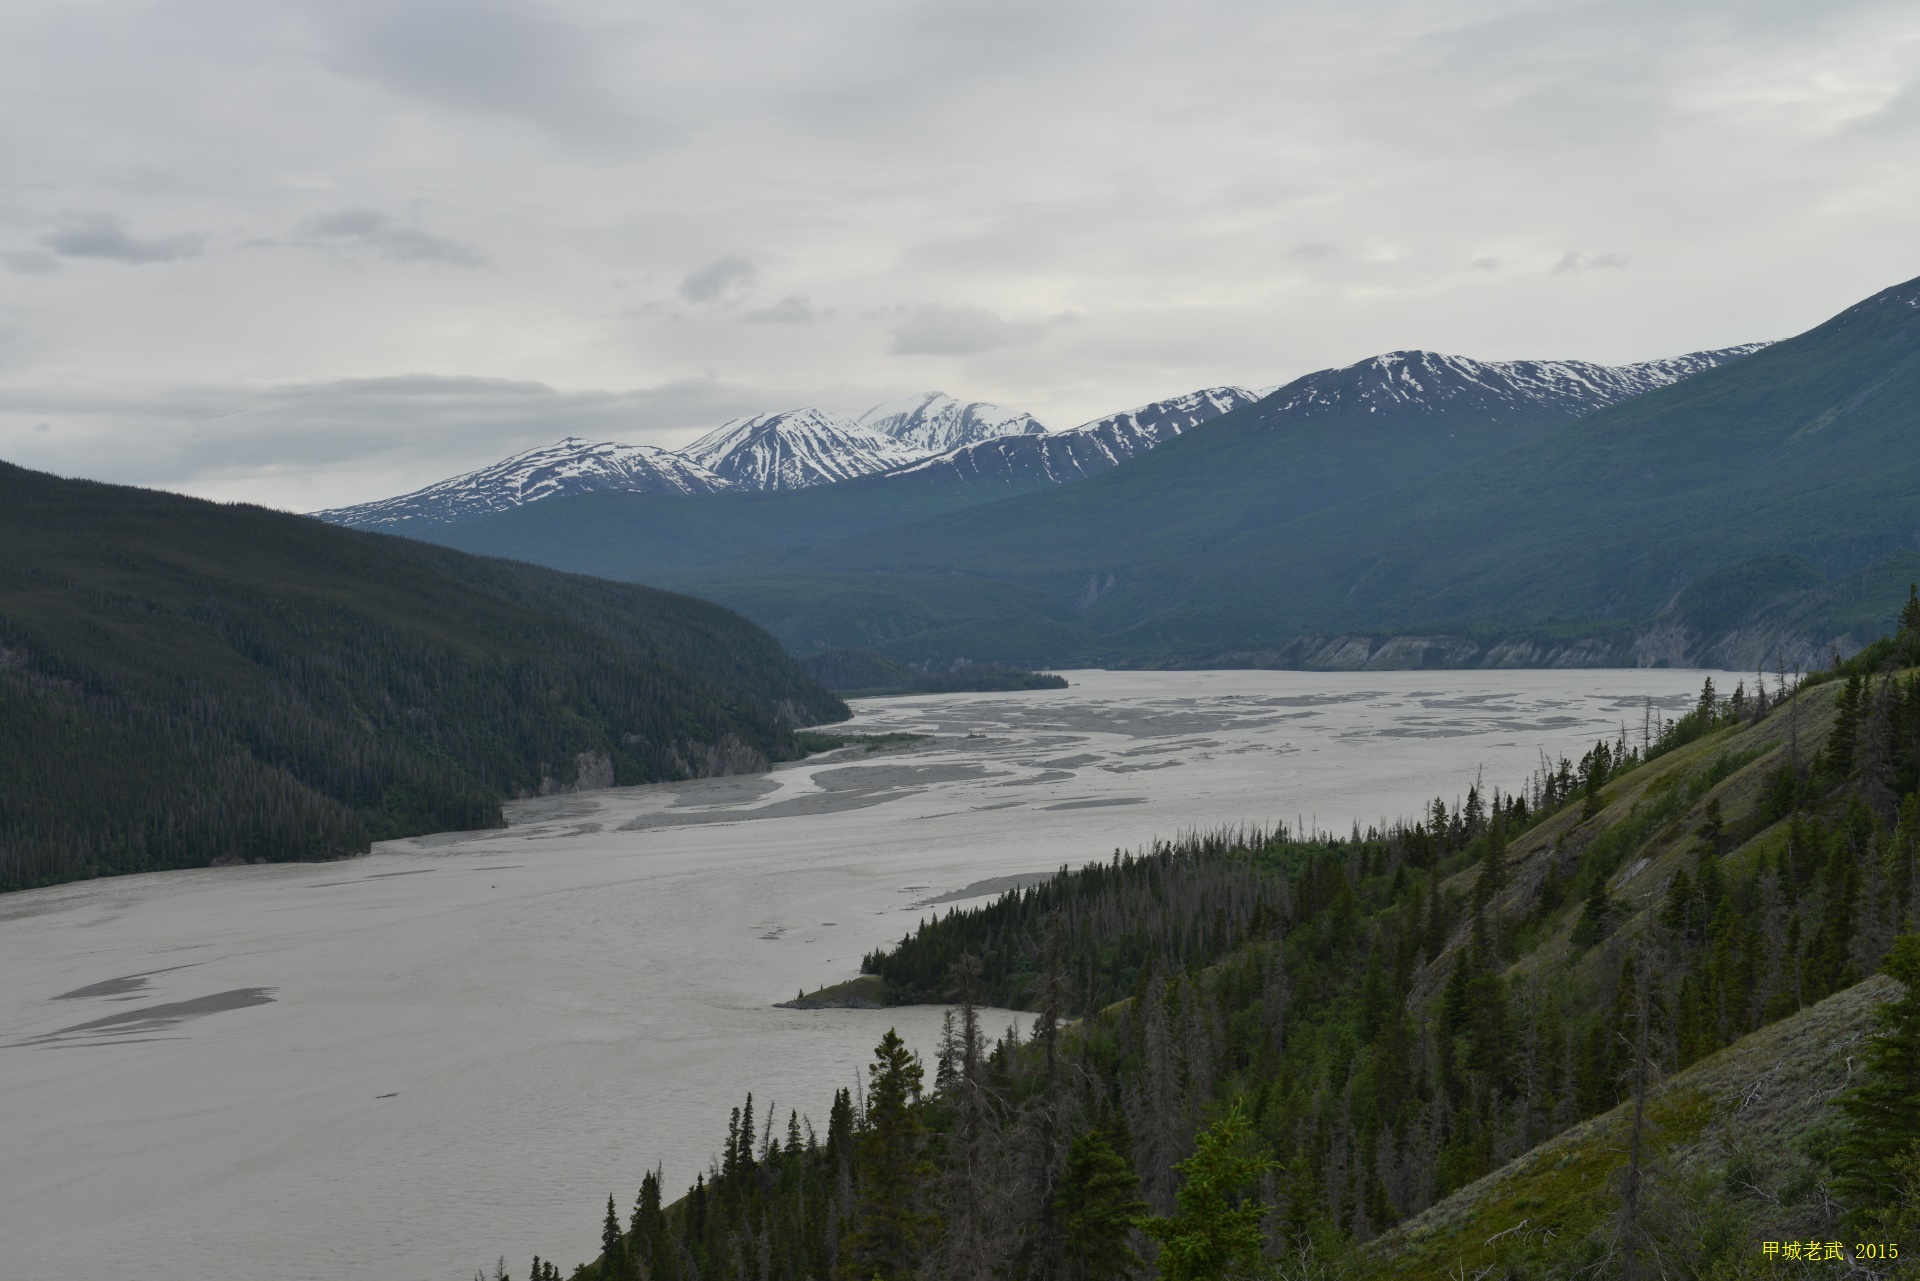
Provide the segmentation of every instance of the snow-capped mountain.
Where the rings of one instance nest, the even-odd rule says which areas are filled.
[[[1495,423],[1580,415],[1748,354],[1766,344],[1746,345],[1621,366],[1575,361],[1487,362],[1423,351],[1392,351],[1346,367],[1309,374],[1277,388],[1215,387],[1152,403],[1062,432],[1050,432],[1028,414],[932,392],[876,406],[855,420],[811,407],[732,420],[678,451],[571,438],[399,497],[314,513],[336,524],[389,529],[452,523],[556,496],[603,490],[691,495],[731,490],[794,490],[886,473],[908,484],[1021,490],[1068,483],[1105,470],[1224,414],[1261,401],[1259,420],[1271,425],[1359,407],[1370,413],[1473,414]]]
[[[1030,415],[985,402],[963,402],[942,392],[928,392],[875,406],[856,420],[863,427],[894,439],[927,454],[938,454],[990,439],[1021,435],[1044,436],[1049,430]]]
[[[1095,420],[1073,430],[1096,438],[1114,453],[1116,462],[1123,460],[1215,418],[1257,401],[1261,394],[1236,386],[1222,386],[1204,389]]]
[[[818,409],[805,408],[732,420],[683,448],[682,455],[719,478],[728,488],[754,490],[791,490],[840,481],[904,466],[925,456],[925,451],[870,429],[853,420]]]
[[[445,480],[399,497],[312,513],[322,521],[364,528],[391,529],[428,524],[445,524],[511,508],[547,498],[609,489],[636,492],[704,494],[727,488],[727,483],[682,455],[652,446],[591,442],[571,436],[555,444],[526,451],[479,470]]]
[[[1071,430],[1046,434],[1002,436],[956,449],[899,470],[902,484],[912,479],[931,484],[1024,488],[1069,483],[1112,467],[1179,434],[1230,411],[1255,402],[1257,395],[1245,389],[1231,386],[1208,388],[1098,419]]]
[[[1309,374],[1278,389],[1278,399],[1262,410],[1264,417],[1279,420],[1364,407],[1369,412],[1413,412],[1442,416],[1463,412],[1494,416],[1547,410],[1577,416],[1682,379],[1756,351],[1767,344],[1761,343],[1687,354],[1669,359],[1614,366],[1572,360],[1488,362],[1418,350],[1385,353],[1349,366]]]

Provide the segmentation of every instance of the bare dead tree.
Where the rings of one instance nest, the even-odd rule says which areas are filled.
[[[1666,1055],[1660,1027],[1659,976],[1665,951],[1661,928],[1649,901],[1639,942],[1633,984],[1628,997],[1629,1026],[1620,1031],[1627,1043],[1628,1059],[1624,1069],[1630,1096],[1625,1163],[1616,1179],[1620,1203],[1614,1222],[1614,1249],[1620,1261],[1622,1281],[1641,1281],[1647,1267],[1665,1275],[1662,1245],[1658,1234],[1649,1229],[1655,1167],[1655,1126],[1648,1113],[1649,1094],[1660,1079]]]

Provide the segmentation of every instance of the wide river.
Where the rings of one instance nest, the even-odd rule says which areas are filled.
[[[1643,671],[1312,673],[1281,672],[1071,673],[1066,691],[866,701],[851,728],[930,736],[875,758],[837,752],[756,776],[606,791],[516,804],[508,829],[390,842],[349,863],[248,866],[112,879],[0,897],[0,1250],[8,1276],[462,1281],[503,1253],[517,1277],[535,1252],[570,1266],[593,1255],[607,1195],[630,1207],[643,1170],[663,1162],[671,1195],[707,1163],[733,1105],[752,1089],[760,1112],[823,1114],[889,1025],[924,1049],[938,1030],[939,1009],[788,1011],[772,1003],[856,973],[861,955],[909,930],[931,899],[983,903],[981,883],[1080,863],[1194,827],[1280,820],[1340,832],[1462,796],[1476,777],[1510,790],[1547,754],[1574,756],[1626,722],[1637,739],[1647,698],[1671,717],[1691,702],[1699,672]]]

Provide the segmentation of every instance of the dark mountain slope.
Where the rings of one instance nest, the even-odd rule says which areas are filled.
[[[961,514],[835,548],[807,561],[825,570],[958,570],[1055,579],[1069,563],[1068,578],[1077,584],[1091,574],[1205,550],[1230,537],[1402,485],[1529,440],[1595,408],[1745,353],[1744,348],[1619,369],[1571,362],[1484,363],[1426,352],[1397,352],[1297,379],[1265,399],[1172,440],[1133,462],[1066,490],[1037,493],[1017,503]]]
[[[1309,376],[1081,484],[1039,492],[849,539],[784,560],[775,579],[754,568],[690,572],[674,584],[743,610],[800,650],[815,644],[887,644],[897,657],[1020,660],[1118,659],[1221,644],[1269,644],[1303,630],[1300,622],[1250,602],[1240,580],[1291,560],[1300,529],[1339,534],[1349,520],[1375,520],[1374,497],[1439,476],[1564,428],[1578,415],[1746,356],[1745,347],[1622,368],[1563,362],[1485,363],[1421,352],[1395,353]],[[882,615],[913,618],[949,613],[957,577],[1006,580],[1036,590],[1047,607],[1027,616],[1037,630],[1007,621],[953,635],[884,630]],[[860,579],[885,573],[900,593],[897,610],[875,609]],[[1205,611],[1195,622],[1117,635],[1179,608]],[[810,624],[785,609],[810,583],[814,602],[845,600],[838,608],[809,604]],[[1078,637],[1066,649],[1028,650],[1029,632],[1061,639],[1062,626]],[[1346,503],[1351,513],[1321,519]]]
[[[840,538],[913,521],[1001,496],[962,477],[916,475],[902,482],[895,473],[794,490],[745,491],[696,496],[604,491],[542,502],[448,525],[408,530],[410,535],[477,554],[509,557],[572,571],[631,581],[656,582],[693,567],[821,546]]]
[[[844,716],[844,706],[795,667],[768,635],[715,605],[665,593],[477,558],[405,540],[346,531],[304,517],[48,476],[0,464],[0,820],[0,889],[93,875],[230,861],[324,857],[365,849],[370,839],[498,823],[502,796],[739,770],[796,753],[791,727]]]
[[[1815,329],[1733,364],[1594,413],[1570,428],[1381,498],[1223,540],[1209,563],[1187,562],[1183,598],[1134,631],[1133,642],[1151,645],[1206,632],[1247,638],[1285,629],[1300,631],[1443,625],[1465,619],[1495,625],[1551,619],[1647,619],[1695,577],[1758,557],[1802,555],[1827,576],[1852,572],[1887,553],[1920,545],[1920,281],[1912,281],[1870,298]]]

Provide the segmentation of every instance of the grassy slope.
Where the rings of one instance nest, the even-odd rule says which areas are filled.
[[[1679,1200],[1705,1227],[1704,1248],[1745,1249],[1730,1238],[1735,1224],[1765,1204],[1766,1231],[1776,1239],[1801,1239],[1816,1231],[1811,1214],[1819,1177],[1805,1150],[1808,1140],[1833,1119],[1825,1101],[1846,1084],[1877,1005],[1899,992],[1894,981],[1877,975],[1744,1038],[1662,1083],[1652,1096],[1653,1150],[1662,1167],[1655,1179],[1656,1194]],[[1611,1186],[1624,1161],[1630,1103],[1575,1126],[1404,1223],[1374,1245],[1369,1262],[1379,1273],[1399,1278],[1447,1278],[1476,1275],[1483,1268],[1522,1270],[1545,1261],[1567,1258],[1576,1243],[1604,1227],[1617,1202]]]
[[[400,539],[356,533],[285,514],[0,467],[0,740],[16,763],[13,789],[0,803],[0,886],[78,874],[200,864],[214,857],[297,857],[363,847],[368,837],[497,821],[499,797],[574,778],[582,752],[606,756],[616,782],[635,782],[704,768],[702,751],[730,739],[747,755],[797,755],[789,724],[844,716],[844,706],[802,673],[764,632],[709,602],[468,556]]]
[[[1701,1249],[1739,1251],[1748,1220],[1763,1201],[1767,1231],[1779,1238],[1806,1234],[1821,1211],[1819,1177],[1806,1142],[1834,1119],[1825,1102],[1850,1078],[1850,1058],[1872,1026],[1872,1009],[1898,988],[1877,975],[1764,1027],[1660,1083],[1650,1109],[1660,1194],[1713,1235]],[[1610,944],[1582,951],[1568,940],[1583,905],[1571,901],[1541,927],[1506,975],[1512,982],[1564,973],[1590,991],[1604,983],[1670,877],[1689,863],[1692,834],[1714,800],[1736,824],[1758,807],[1762,786],[1793,740],[1809,754],[1832,726],[1837,682],[1809,689],[1791,712],[1779,712],[1756,726],[1719,731],[1631,772],[1604,789],[1605,809],[1584,822],[1577,807],[1556,816],[1515,843],[1511,887],[1502,901],[1505,910],[1521,916],[1535,900],[1556,840],[1581,853],[1594,841],[1629,839],[1608,890],[1632,912]],[[1604,1227],[1618,1202],[1610,1182],[1624,1162],[1629,1103],[1559,1134],[1395,1228],[1370,1249],[1367,1268],[1392,1277],[1447,1279],[1494,1268],[1492,1275],[1532,1275],[1548,1264],[1563,1265],[1579,1242]],[[1785,822],[1761,829],[1721,859],[1729,879],[1740,876],[1782,840]],[[1709,787],[1716,761],[1744,762]],[[1466,894],[1478,872],[1468,867],[1452,883]]]

